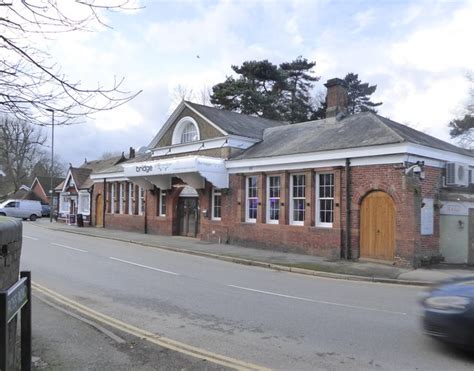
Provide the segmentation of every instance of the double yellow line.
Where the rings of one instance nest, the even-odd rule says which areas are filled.
[[[192,346],[169,339],[131,325],[91,309],[85,306],[43,286],[37,283],[32,282],[33,289],[44,296],[72,309],[94,320],[126,333],[136,336],[159,346],[193,357],[206,360],[215,364],[238,370],[267,370],[269,369],[225,356],[217,354]]]

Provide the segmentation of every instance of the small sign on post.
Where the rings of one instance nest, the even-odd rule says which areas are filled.
[[[8,338],[9,333],[8,326],[9,324],[21,310],[21,370],[31,370],[31,272],[21,272],[20,279],[6,291],[0,291],[0,370],[4,371],[8,371],[7,358],[9,351],[8,347],[9,343]]]

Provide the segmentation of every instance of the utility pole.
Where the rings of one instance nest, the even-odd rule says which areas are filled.
[[[45,109],[48,111],[52,113],[52,121],[51,152],[51,158],[50,179],[50,193],[49,191],[50,197],[50,223],[52,223],[53,215],[53,201],[54,195],[53,184],[53,180],[54,158],[54,117],[55,111],[52,109]]]

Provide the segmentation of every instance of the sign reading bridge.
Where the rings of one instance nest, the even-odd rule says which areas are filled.
[[[124,176],[131,179],[141,177],[145,178],[153,176],[166,175],[175,175],[179,177],[180,174],[197,173],[219,188],[228,188],[228,173],[223,159],[203,156],[188,156],[179,158],[143,162],[127,164],[122,165],[124,170],[123,173]]]

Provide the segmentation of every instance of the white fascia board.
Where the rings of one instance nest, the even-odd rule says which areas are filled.
[[[407,153],[420,156],[431,159],[443,161],[444,163],[449,162],[457,162],[469,165],[474,165],[474,156],[470,156],[448,151],[446,151],[425,146],[416,144],[408,143]]]
[[[124,178],[123,171],[120,172],[106,173],[91,174],[90,177],[95,183],[97,179],[102,181],[105,179],[110,180],[108,179],[115,178]]]
[[[118,177],[103,177],[95,179],[92,179],[94,184],[99,183],[103,183],[103,182],[105,178],[106,182],[114,182],[129,181],[129,178],[123,176],[123,173],[122,176]]]
[[[76,182],[73,177],[72,174],[71,170],[68,170],[68,172],[64,182],[62,191],[65,192],[67,184],[69,183],[71,177],[73,179],[74,183],[74,187],[76,190],[76,192],[78,192],[77,185],[76,187]]]
[[[229,169],[229,174],[241,173],[263,172],[286,170],[290,171],[295,170],[300,170],[306,168],[316,168],[339,167],[345,166],[345,157],[344,159],[324,160],[310,161],[287,164],[276,164],[256,167],[252,166],[239,168]],[[408,156],[401,154],[391,155],[372,157],[350,158],[351,166],[366,166],[371,165],[394,164],[403,164],[406,160]]]
[[[241,172],[245,169],[251,168],[255,171],[260,171],[261,167],[275,166],[279,169],[283,169],[283,167],[294,167],[298,168],[305,167],[308,163],[333,162],[341,163],[336,160],[342,160],[344,164],[345,158],[350,158],[352,163],[353,158],[360,158],[398,154],[403,154],[407,153],[407,143],[397,143],[388,145],[356,148],[351,148],[343,150],[336,150],[312,153],[299,154],[280,156],[251,159],[229,160],[225,164],[230,173],[236,173]],[[254,169],[258,167],[259,169]]]
[[[157,143],[163,136],[170,127],[177,117],[183,110],[185,106],[185,104],[184,99],[176,108],[166,121],[152,140],[149,145],[149,147],[157,146],[156,145]]]
[[[260,140],[238,136],[230,135],[226,137],[221,137],[197,141],[196,142],[181,144],[177,144],[170,146],[156,148],[153,151],[152,157],[159,157],[167,155],[177,154],[189,152],[195,152],[201,150],[213,149],[227,147],[231,147],[243,149],[247,149],[259,141]]]

